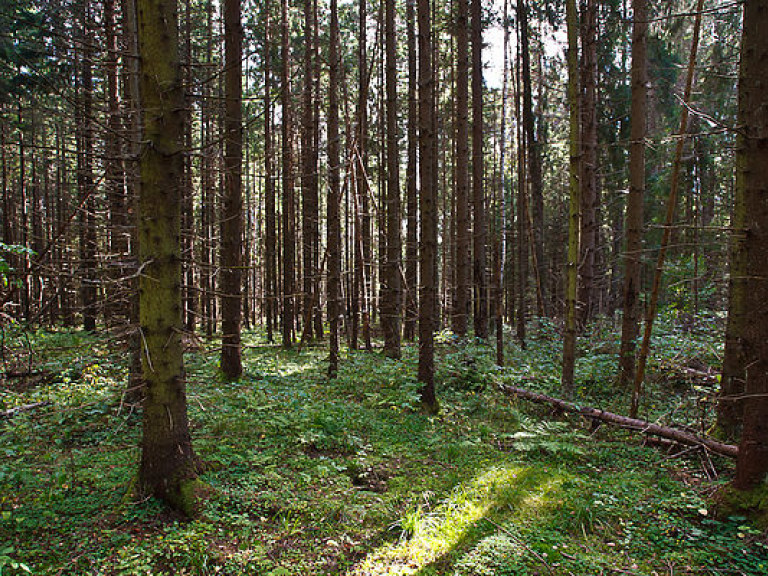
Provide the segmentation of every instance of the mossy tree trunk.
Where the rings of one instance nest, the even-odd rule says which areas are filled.
[[[182,149],[184,102],[178,53],[178,24],[175,0],[138,0],[138,42],[140,61],[140,98],[144,129],[140,163],[139,230],[139,259],[142,272],[139,285],[140,326],[142,343],[142,370],[144,385],[144,406],[140,485],[143,492],[160,498],[184,512],[190,512],[186,488],[196,475],[195,460],[189,434],[181,336],[182,326],[180,244],[180,204],[184,170]]]
[[[765,265],[768,260],[768,93],[764,87],[768,74],[768,0],[747,0],[744,5],[744,17],[741,65],[739,80],[739,127],[742,135],[738,151],[743,189],[745,238],[743,243],[746,277],[744,295],[744,308],[750,315],[750,322],[743,323],[742,346],[746,369],[743,431],[737,461],[734,487],[739,490],[751,490],[764,486],[768,472],[768,272]]]

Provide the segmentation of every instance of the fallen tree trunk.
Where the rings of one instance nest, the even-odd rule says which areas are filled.
[[[19,413],[33,410],[42,407],[50,405],[52,403],[49,401],[44,401],[31,404],[24,405],[4,411],[0,411],[0,420],[9,419]]]
[[[699,436],[688,431],[652,423],[643,420],[631,418],[589,407],[582,406],[563,400],[512,386],[500,384],[500,388],[506,395],[518,397],[538,403],[549,404],[565,412],[575,413],[585,417],[643,433],[668,439],[689,446],[699,446],[713,453],[732,458],[736,457],[738,453],[738,446],[725,444],[712,439]]]

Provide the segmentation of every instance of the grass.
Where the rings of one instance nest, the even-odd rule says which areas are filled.
[[[434,418],[420,414],[415,369],[417,348],[405,347],[403,361],[391,361],[375,353],[345,351],[338,380],[325,378],[327,350],[321,346],[286,352],[265,343],[260,333],[245,336],[245,377],[231,385],[217,378],[216,352],[195,351],[187,356],[189,408],[195,449],[207,464],[204,480],[215,489],[200,518],[190,522],[174,516],[153,500],[134,500],[141,416],[120,403],[128,372],[121,343],[75,331],[40,332],[30,335],[30,345],[10,334],[7,358],[45,371],[44,379],[10,383],[0,392],[0,409],[46,400],[52,404],[0,423],[0,574],[151,574],[364,575],[407,574],[430,575],[756,574],[768,574],[768,550],[764,536],[741,517],[718,518],[709,496],[729,476],[731,463],[717,460],[712,465],[722,476],[713,482],[711,467],[693,452],[677,457],[645,446],[629,433],[602,428],[592,432],[576,421],[556,421],[544,408],[509,402],[491,383],[503,379],[557,395],[560,346],[553,326],[539,325],[524,351],[510,341],[507,352],[510,369],[495,368],[491,349],[441,334],[437,363],[441,413]],[[697,427],[711,420],[707,385],[688,381],[681,367],[693,360],[713,365],[720,351],[704,336],[681,335],[668,322],[660,334],[665,342],[651,366],[646,416],[656,419],[674,418]],[[615,345],[609,325],[585,337],[577,372],[580,401],[623,412],[627,397],[614,391]]]

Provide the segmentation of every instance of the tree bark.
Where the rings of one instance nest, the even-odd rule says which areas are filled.
[[[242,374],[241,343],[242,299],[242,246],[243,224],[242,169],[242,44],[241,7],[240,0],[224,0],[225,50],[225,149],[224,168],[225,188],[222,206],[220,258],[221,262],[222,347],[220,367],[227,380],[237,380]]]
[[[178,20],[175,1],[167,0],[139,0],[138,5],[138,43],[141,60],[140,97],[144,129],[140,166],[141,180],[139,207],[139,256],[142,273],[139,283],[142,348],[142,370],[145,389],[140,484],[144,492],[167,501],[170,505],[188,514],[193,512],[194,502],[189,499],[187,489],[196,476],[195,461],[188,426],[182,341],[180,242],[180,186],[183,174],[183,111],[184,103],[178,45]]]
[[[570,192],[568,226],[568,256],[566,272],[566,301],[562,372],[562,389],[567,399],[574,395],[574,372],[576,357],[577,321],[577,286],[579,247],[580,174],[581,152],[579,80],[578,57],[578,16],[575,0],[566,0],[568,44],[567,52],[569,125],[569,188]]]
[[[407,124],[406,206],[407,218],[406,255],[405,279],[406,289],[406,304],[404,330],[404,339],[413,340],[415,336],[418,313],[418,208],[417,173],[417,116],[418,112],[417,91],[417,69],[416,62],[417,56],[415,26],[415,0],[406,0],[407,49],[408,55],[408,101]]]
[[[488,337],[488,280],[486,256],[487,234],[486,200],[484,187],[483,124],[483,83],[482,60],[482,0],[471,0],[472,86],[472,184],[473,206],[473,264],[475,291],[474,322],[474,331],[477,337],[484,339]]]
[[[339,47],[339,26],[336,0],[330,0],[329,78],[328,137],[328,153],[329,193],[327,210],[328,262],[327,288],[330,348],[330,353],[328,373],[330,378],[335,378],[338,372],[339,352],[339,322],[341,314],[341,231],[340,204],[341,200],[340,179],[340,148],[338,91],[340,60]]]
[[[469,56],[469,0],[458,0],[456,27],[456,38],[457,68],[456,74],[455,179],[456,217],[456,280],[455,307],[453,317],[453,332],[460,336],[466,335],[471,303],[471,237],[469,193],[469,74],[470,67]]]
[[[626,236],[625,267],[623,291],[623,311],[620,354],[619,358],[620,382],[622,388],[628,388],[634,379],[636,339],[639,333],[640,308],[639,304],[643,231],[643,204],[645,193],[645,140],[647,132],[647,39],[648,17],[646,0],[633,0],[632,64],[631,77],[631,110],[629,184],[629,193],[626,210]]]
[[[435,96],[432,45],[431,0],[418,0],[417,9],[419,49],[419,152],[421,233],[419,251],[421,280],[419,314],[419,351],[418,378],[422,385],[420,392],[422,407],[425,412],[435,414],[439,408],[435,392],[434,371],[434,334],[437,309],[437,283],[436,272],[437,250],[437,181],[435,168],[436,140],[434,117]]]
[[[384,334],[384,353],[391,358],[400,358],[401,312],[402,289],[401,284],[401,253],[402,249],[401,230],[398,133],[397,110],[397,41],[395,0],[385,0],[386,101],[386,173],[387,177],[386,190],[386,266],[383,274],[381,317]]]
[[[743,246],[746,264],[745,309],[750,315],[750,321],[743,326],[742,343],[746,369],[743,427],[733,486],[742,491],[764,487],[768,471],[768,307],[768,275],[764,264],[768,261],[768,137],[768,94],[765,89],[765,79],[768,75],[768,1],[764,0],[747,0],[744,5],[742,53],[739,81],[739,98],[738,111],[741,136],[737,153],[742,182],[745,213],[744,227],[746,236]]]
[[[295,239],[294,216],[295,208],[293,171],[291,85],[290,25],[288,0],[282,0],[281,14],[282,38],[281,43],[282,66],[281,87],[282,122],[282,158],[283,210],[282,217],[283,227],[282,231],[283,243],[283,300],[282,323],[282,343],[284,348],[289,349],[293,346],[294,323]]]
[[[265,251],[264,294],[267,340],[272,343],[275,325],[277,302],[277,288],[276,283],[277,275],[275,194],[274,177],[272,123],[272,100],[271,35],[270,0],[265,0],[263,9],[264,29],[264,150],[265,190]]]
[[[591,319],[594,311],[596,296],[595,286],[596,266],[596,254],[598,238],[597,205],[597,164],[598,160],[597,91],[597,29],[598,8],[596,0],[582,0],[581,5],[582,20],[581,25],[582,50],[581,69],[582,96],[581,101],[581,142],[582,150],[580,184],[581,220],[579,280],[578,301],[578,321],[582,327]]]

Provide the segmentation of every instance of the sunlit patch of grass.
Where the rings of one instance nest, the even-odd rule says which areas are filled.
[[[557,495],[566,477],[562,472],[545,470],[509,464],[490,468],[468,482],[457,486],[433,511],[421,506],[407,512],[397,523],[402,535],[398,542],[387,544],[375,551],[350,573],[355,575],[400,574],[413,574],[426,566],[452,554],[475,542],[494,529],[495,523],[488,519],[495,516],[512,517],[537,515],[558,502]]]

